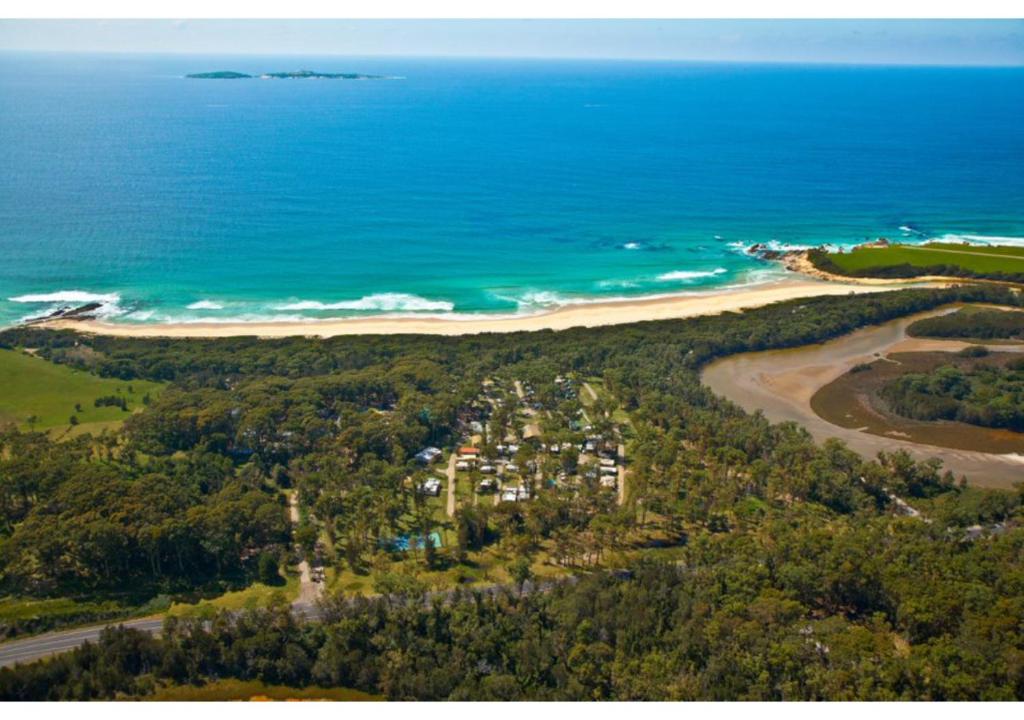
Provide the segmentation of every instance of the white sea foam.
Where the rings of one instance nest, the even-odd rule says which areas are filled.
[[[636,280],[608,279],[610,280],[601,280],[596,283],[597,287],[602,288],[635,288],[640,286],[642,283]]]
[[[117,304],[120,300],[120,296],[115,293],[103,294],[77,290],[64,290],[56,292],[36,294],[27,294],[8,298],[9,301],[19,303],[61,303],[84,304],[94,302],[108,304]]]
[[[93,303],[99,303],[99,307],[92,311],[93,315],[100,318],[108,319],[120,316],[125,312],[119,305],[120,295],[116,293],[95,293],[78,290],[63,290],[50,293],[27,294],[7,298],[11,302],[26,304],[47,304],[46,308],[40,308],[21,318],[21,321],[31,320],[73,307]]]
[[[186,308],[190,310],[221,310],[224,306],[220,303],[209,300],[200,300],[187,305]]]
[[[622,245],[622,249],[633,250],[638,250],[643,246],[637,242],[628,242]]]
[[[514,299],[520,307],[543,307],[568,304],[573,303],[575,299],[567,297],[553,291],[529,291]]]
[[[657,276],[657,280],[662,282],[673,281],[688,281],[720,275],[727,273],[727,269],[719,267],[711,271],[687,271],[683,270],[664,273]]]
[[[854,247],[863,241],[843,243],[825,243],[809,244],[787,243],[772,239],[766,242],[754,243],[747,243],[740,241],[731,242],[727,244],[730,249],[742,255],[749,255],[755,246],[765,250],[779,253],[804,251],[814,248],[822,248],[830,252],[836,252]]]
[[[124,315],[124,319],[136,322],[147,322],[156,318],[157,314],[155,310],[135,310]]]
[[[1024,247],[1024,237],[1002,236],[990,236],[975,234],[948,233],[940,236],[929,238],[927,242],[958,243],[963,243],[975,245],[1003,245]]]
[[[355,310],[393,312],[451,312],[455,305],[449,301],[431,300],[416,295],[401,293],[377,293],[354,300],[324,303],[320,301],[299,301],[273,306],[274,310],[285,311]]]

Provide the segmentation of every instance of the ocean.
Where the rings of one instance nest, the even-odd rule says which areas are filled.
[[[100,314],[116,322],[283,320],[391,313],[437,315],[530,313],[565,304],[703,290],[773,280],[783,271],[744,253],[754,242],[784,247],[850,245],[879,237],[911,242],[937,238],[1024,243],[1024,69],[819,66],[574,61],[23,54],[0,54],[0,326],[89,300],[103,303]],[[216,70],[257,72],[303,69],[388,75],[386,80],[193,80],[184,74]]]

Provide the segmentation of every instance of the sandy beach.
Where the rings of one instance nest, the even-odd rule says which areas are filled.
[[[366,334],[416,334],[461,335],[497,332],[555,330],[691,317],[741,311],[782,301],[817,296],[875,292],[905,288],[908,284],[871,285],[854,282],[843,283],[800,278],[782,280],[773,283],[697,293],[568,305],[546,312],[528,315],[481,316],[456,318],[384,316],[297,321],[154,324],[111,323],[98,320],[55,319],[38,323],[43,327],[125,337],[211,337],[256,336],[262,337],[313,336],[325,337]]]

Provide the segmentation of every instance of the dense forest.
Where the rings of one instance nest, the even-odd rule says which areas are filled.
[[[890,381],[881,388],[880,395],[891,409],[898,414],[918,420],[953,420],[986,427],[1003,428],[1024,433],[1024,359],[1016,359],[1002,366],[996,365],[975,364],[972,368],[962,369],[953,365],[943,365],[928,373],[908,373]]]
[[[839,515],[823,525],[820,509],[793,507],[769,510],[743,530],[716,534],[691,545],[684,565],[640,563],[629,575],[600,573],[545,593],[474,594],[430,601],[419,595],[329,605],[322,624],[299,624],[285,608],[218,617],[213,623],[171,621],[160,641],[133,630],[109,630],[99,642],[48,662],[0,672],[0,699],[78,699],[147,695],[160,684],[201,683],[210,678],[234,677],[301,687],[312,683],[362,689],[394,699],[510,700],[525,699],[757,700],[1018,699],[1024,695],[1021,624],[1020,533],[972,543],[919,520]]]
[[[1017,312],[998,310],[959,310],[953,313],[918,320],[908,327],[908,334],[915,337],[957,338],[978,339],[1019,339],[1024,337],[1024,312]]]
[[[120,582],[159,592],[256,571],[258,556],[284,552],[290,534],[280,489],[295,487],[333,542],[338,566],[381,574],[379,540],[423,506],[404,478],[418,473],[412,456],[425,445],[453,446],[487,378],[520,378],[538,386],[539,404],[570,415],[576,409],[549,389],[556,374],[601,378],[614,402],[606,410],[627,414],[633,428],[629,492],[623,506],[605,504],[599,494],[544,492],[530,502],[459,511],[454,547],[423,554],[423,565],[471,563],[466,551],[492,544],[524,557],[552,547],[562,564],[582,571],[582,579],[542,592],[428,594],[413,574],[393,579],[381,600],[329,600],[324,623],[301,624],[283,609],[223,615],[210,625],[172,619],[162,640],[123,630],[107,632],[99,643],[44,663],[0,671],[0,698],[83,698],[146,695],[157,685],[235,676],[288,685],[341,685],[397,698],[681,698],[1024,698],[1024,538],[1020,492],[974,491],[933,463],[917,463],[901,452],[866,461],[834,441],[818,446],[802,428],[747,414],[700,385],[698,370],[714,357],[745,351],[798,346],[955,301],[1020,304],[1006,289],[967,287],[800,300],[738,314],[568,331],[449,338],[425,336],[139,340],[20,328],[0,333],[0,347],[31,348],[40,356],[108,377],[164,380],[173,383],[116,434],[57,443],[42,434],[8,429],[0,439],[0,586],[6,592],[45,596],[106,591]],[[659,541],[680,551],[671,562],[640,558],[627,573],[609,572],[653,523]],[[311,551],[314,535],[301,526],[291,535]],[[922,514],[907,517],[904,501]]]

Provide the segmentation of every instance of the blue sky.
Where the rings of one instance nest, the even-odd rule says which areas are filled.
[[[736,61],[975,65],[1024,65],[1024,20],[422,20],[133,20],[4,20],[0,22],[0,50],[39,50],[89,52],[145,52],[251,54],[468,56],[483,57],[553,57]]]

